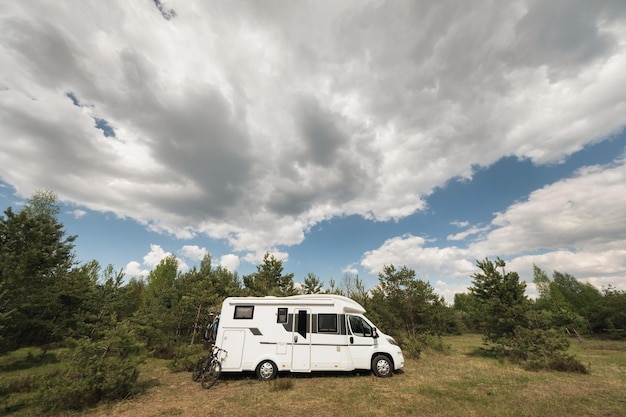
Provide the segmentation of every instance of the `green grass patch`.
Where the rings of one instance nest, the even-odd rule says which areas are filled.
[[[404,371],[386,379],[376,378],[368,372],[350,373],[329,373],[292,377],[288,373],[269,383],[260,382],[252,375],[226,375],[211,389],[205,390],[191,380],[191,372],[172,372],[168,360],[150,359],[140,367],[141,392],[121,401],[102,404],[93,409],[59,414],[64,417],[146,417],[174,415],[209,415],[213,416],[258,415],[373,416],[405,415],[451,417],[474,415],[479,416],[548,416],[555,417],[587,416],[621,417],[626,415],[626,403],[622,390],[626,383],[626,342],[590,340],[573,341],[568,354],[573,355],[589,368],[590,374],[581,374],[547,371],[528,371],[515,364],[478,353],[483,343],[479,334],[443,338],[450,348],[446,354],[428,349],[424,350],[418,360],[408,360]],[[36,409],[26,401],[6,415],[25,416],[37,415]]]
[[[33,415],[36,402],[36,392],[42,382],[57,375],[60,371],[60,365],[57,358],[57,352],[43,352],[36,348],[24,348],[0,356],[0,416],[9,415]]]

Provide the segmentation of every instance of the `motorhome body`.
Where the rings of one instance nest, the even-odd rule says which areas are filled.
[[[355,301],[343,296],[324,294],[283,297],[229,297],[223,302],[215,344],[226,351],[222,359],[222,372],[255,371],[260,379],[272,379],[281,371],[300,372],[323,371],[350,371],[358,369],[372,370],[377,376],[386,377],[405,365],[401,349],[391,337],[380,332],[364,315],[365,309]]]

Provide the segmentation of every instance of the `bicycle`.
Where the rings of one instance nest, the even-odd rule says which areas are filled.
[[[204,389],[208,389],[216,383],[221,373],[221,352],[227,352],[217,346],[213,346],[211,355],[201,358],[197,363],[192,373],[192,377],[194,381],[201,380],[201,385]]]
[[[211,351],[215,346],[217,330],[219,325],[220,316],[219,312],[215,317],[215,313],[210,313],[209,317],[211,320],[210,324],[207,325],[203,333],[202,337],[204,342],[208,343],[210,347],[209,350]],[[196,382],[200,380],[202,376],[207,370],[210,364],[212,355],[210,354],[199,359],[194,368],[192,372],[192,380]]]
[[[210,362],[211,357],[212,356],[208,355],[199,359],[194,368],[192,372],[192,380],[195,382],[199,381],[207,368]]]

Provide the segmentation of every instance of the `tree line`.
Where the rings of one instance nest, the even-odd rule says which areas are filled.
[[[90,384],[100,388],[75,396],[77,403],[93,403],[110,396],[125,395],[137,379],[136,365],[148,355],[173,359],[181,349],[198,343],[211,314],[219,311],[221,303],[227,296],[286,296],[301,293],[336,293],[345,295],[362,304],[374,322],[400,341],[408,356],[418,357],[424,346],[445,348],[439,336],[470,331],[483,333],[486,344],[494,354],[534,363],[559,359],[563,364],[570,335],[585,337],[591,334],[614,338],[626,338],[626,293],[611,287],[600,290],[569,275],[555,271],[552,279],[535,266],[534,281],[540,295],[533,301],[525,295],[526,285],[514,271],[506,271],[504,261],[487,259],[477,262],[477,271],[467,293],[455,294],[454,306],[449,306],[427,281],[419,279],[411,268],[386,265],[379,275],[379,284],[367,290],[359,278],[347,275],[339,285],[331,277],[328,288],[314,273],[308,273],[300,286],[294,282],[294,274],[284,272],[282,261],[267,253],[253,274],[242,276],[214,264],[208,253],[197,267],[181,274],[175,256],[166,257],[144,278],[127,278],[111,266],[103,267],[95,260],[80,264],[74,251],[77,236],[67,236],[58,216],[60,210],[55,194],[50,191],[37,191],[17,213],[9,206],[0,217],[0,353],[30,346],[40,347],[43,353],[61,346],[69,347],[73,356],[67,359],[69,373],[75,370],[74,380],[86,381],[115,368],[115,378]],[[52,379],[43,390],[51,404],[69,403],[58,398],[71,397],[71,385]],[[95,357],[101,369],[77,366]]]

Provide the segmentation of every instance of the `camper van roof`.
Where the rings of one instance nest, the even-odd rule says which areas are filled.
[[[333,294],[306,294],[283,297],[270,296],[260,297],[229,297],[225,301],[232,305],[245,303],[246,304],[281,305],[335,305],[342,306],[345,311],[356,313],[365,313],[365,309],[360,304],[353,300],[344,296]]]

